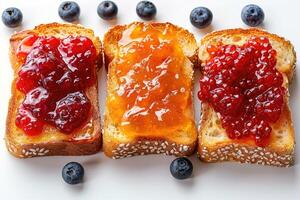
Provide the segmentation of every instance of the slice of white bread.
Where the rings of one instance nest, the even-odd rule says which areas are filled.
[[[255,145],[254,141],[233,140],[228,137],[225,130],[222,126],[219,116],[208,103],[202,103],[201,108],[201,118],[199,128],[198,126],[199,136],[198,155],[200,159],[206,162],[231,161],[238,161],[242,163],[255,163],[265,165],[279,166],[283,167],[292,165],[294,160],[294,149],[295,143],[293,123],[291,118],[291,114],[289,106],[289,95],[287,91],[287,96],[284,97],[284,104],[280,118],[277,122],[271,125],[272,129],[270,143],[269,145],[263,148]],[[284,80],[283,85],[287,90],[294,74],[296,59],[296,55],[293,47],[291,43],[283,38],[259,29],[230,29],[213,32],[201,39],[199,46],[199,61],[204,65],[209,58],[209,55],[206,50],[209,45],[216,45],[219,43],[226,44],[243,45],[251,36],[263,36],[268,38],[272,46],[277,52],[277,61],[276,68],[282,73]]]
[[[185,89],[188,91],[187,99],[183,100],[182,104],[186,103],[187,105],[184,112],[189,115],[190,121],[186,124],[179,124],[174,130],[172,127],[172,133],[168,130],[166,128],[162,130],[160,134],[154,134],[142,135],[136,132],[129,133],[130,135],[124,132],[120,131],[120,127],[116,124],[115,119],[110,115],[117,110],[106,105],[106,109],[104,119],[103,148],[104,152],[106,155],[115,159],[133,156],[133,155],[156,154],[163,153],[166,155],[189,155],[193,153],[195,149],[197,140],[197,133],[194,120],[194,115],[192,99],[193,83],[193,65],[196,64],[197,58],[197,45],[194,36],[186,30],[169,23],[152,23],[149,25],[162,34],[167,32],[165,30],[172,30],[173,38],[175,38],[183,52],[186,60],[186,65],[182,66],[182,70],[177,72],[181,75],[186,75],[190,83],[190,87]],[[120,48],[118,43],[122,36],[124,31],[135,26],[142,28],[147,25],[145,23],[135,22],[128,25],[118,25],[109,30],[105,35],[103,43],[104,43],[105,62],[108,68],[108,83],[107,90],[108,94],[106,102],[110,101],[116,97],[116,91],[119,86],[116,80],[116,75],[114,72],[112,63],[118,54]]]
[[[17,61],[16,50],[20,42],[26,37],[31,34],[36,34],[39,36],[54,36],[60,38],[64,38],[70,35],[77,36],[86,36],[92,40],[96,49],[97,57],[94,68],[99,68],[102,64],[102,47],[99,38],[94,35],[93,31],[78,25],[52,23],[50,24],[43,24],[36,27],[32,30],[23,31],[12,35],[10,39],[10,57],[11,63],[14,73],[14,80],[12,84],[11,91],[12,95],[9,104],[6,125],[6,132],[5,139],[7,147],[10,153],[16,157],[23,158],[40,156],[63,155],[84,155],[93,154],[101,150],[101,139],[100,118],[98,102],[98,91],[97,82],[92,86],[86,89],[86,94],[92,105],[89,117],[84,125],[79,129],[69,135],[62,133],[55,128],[49,125],[45,125],[42,133],[38,136],[31,137],[26,135],[23,131],[15,125],[16,114],[19,106],[22,102],[25,95],[17,89],[15,84],[19,68],[23,65]]]

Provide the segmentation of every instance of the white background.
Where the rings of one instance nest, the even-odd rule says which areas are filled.
[[[220,200],[229,199],[286,199],[295,200],[300,198],[300,153],[298,147],[296,151],[297,158],[295,166],[290,168],[278,168],[254,165],[241,165],[237,163],[225,163],[209,164],[201,163],[193,154],[194,174],[189,180],[179,181],[172,178],[169,172],[169,165],[173,158],[160,155],[129,158],[115,161],[107,158],[101,153],[92,156],[78,157],[49,157],[21,160],[13,157],[6,151],[4,140],[0,140],[0,199],[74,199],[107,199],[170,199],[174,200],[179,199],[216,199]],[[253,1],[225,0],[153,0],[158,10],[156,20],[162,22],[168,21],[184,27],[193,32],[198,40],[206,33],[215,30],[226,28],[245,27],[240,18],[240,13],[243,6],[249,3],[256,3],[264,9],[266,17],[263,27],[269,31],[286,37],[295,45],[296,51],[300,53],[300,31],[299,17],[300,1],[276,0]],[[0,80],[1,88],[0,109],[0,138],[4,138],[5,130],[5,122],[12,78],[12,72],[8,58],[8,46],[9,36],[15,31],[31,28],[41,23],[55,22],[62,22],[56,11],[60,1],[52,0],[46,1],[40,0],[36,1],[30,0],[0,0],[0,9],[1,13],[6,7],[15,6],[22,10],[24,17],[23,26],[12,30],[0,23]],[[81,8],[80,23],[93,29],[101,39],[108,28],[116,24],[129,23],[136,20],[140,20],[135,13],[135,6],[139,0],[115,0],[119,8],[118,19],[110,22],[103,21],[97,15],[96,10],[99,0],[76,0]],[[77,161],[82,163],[85,169],[85,179],[83,184],[72,186],[65,184],[61,177],[61,169],[68,161]],[[190,10],[198,6],[206,6],[213,12],[214,18],[211,26],[203,30],[198,30],[192,27],[189,21]],[[299,69],[297,69],[295,78],[290,88],[291,94],[291,104],[296,132],[300,130],[299,120],[300,116]],[[103,114],[105,94],[106,75],[105,70],[100,70],[100,109]],[[199,121],[199,100],[195,97],[196,116]],[[300,135],[296,133],[296,140],[299,140]],[[196,77],[196,90],[198,90],[198,82]]]

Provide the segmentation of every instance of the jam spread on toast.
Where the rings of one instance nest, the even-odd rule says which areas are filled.
[[[270,125],[278,120],[281,114],[284,101],[285,90],[283,86],[283,75],[275,68],[276,62],[276,52],[272,47],[269,41],[266,37],[250,37],[243,46],[231,45],[226,45],[208,46],[206,51],[210,54],[210,58],[205,64],[202,77],[200,80],[200,90],[198,95],[201,100],[210,104],[216,112],[220,113],[222,125],[231,139],[247,139],[254,140],[257,146],[264,146],[268,145],[272,129]]]
[[[118,43],[118,53],[111,63],[109,67],[111,77],[114,87],[114,92],[108,95],[107,105],[111,111],[110,116],[119,128],[128,135],[133,134],[140,136],[154,135],[161,136],[164,134],[171,134],[178,129],[177,127],[187,125],[192,126],[194,122],[191,118],[192,114],[189,110],[191,103],[192,73],[184,68],[192,68],[192,64],[189,59],[185,56],[175,33],[174,27],[168,26],[162,30],[155,27],[150,24],[132,24],[123,33]]]
[[[89,38],[82,36],[70,36],[62,39],[51,36],[44,36],[30,35],[23,39],[16,50],[17,59],[22,65],[18,72],[18,76],[16,80],[16,88],[25,95],[23,102],[19,106],[15,122],[18,127],[24,130],[25,134],[30,136],[39,135],[42,131],[45,124],[49,124],[55,127],[62,132],[67,134],[71,133],[85,122],[89,116],[91,105],[90,101],[85,93],[85,89],[95,84],[96,78],[95,64],[96,58],[96,50],[92,42]]]

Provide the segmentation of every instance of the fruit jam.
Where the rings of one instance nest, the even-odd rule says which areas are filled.
[[[210,59],[205,64],[202,77],[200,80],[200,90],[198,95],[201,100],[210,104],[216,112],[220,113],[222,125],[225,128],[229,138],[234,139],[248,138],[253,139],[258,146],[264,146],[268,145],[271,131],[270,123],[274,123],[279,119],[282,109],[284,101],[283,97],[286,91],[283,87],[283,77],[279,71],[275,68],[276,62],[276,52],[272,47],[268,39],[264,37],[251,37],[243,46],[230,45],[208,46],[207,51],[210,55]]]
[[[129,135],[133,133],[143,136],[151,134],[152,135],[174,134],[178,126],[192,127],[194,122],[191,116],[192,114],[188,111],[191,105],[191,95],[192,81],[189,74],[184,68],[192,68],[192,64],[184,54],[178,42],[173,26],[167,26],[164,30],[160,30],[149,24],[133,24],[123,32],[122,38],[118,42],[119,47],[118,54],[111,63],[109,67],[111,78],[118,86],[109,97],[107,103],[109,108],[113,111],[110,115],[121,130]]]
[[[95,83],[96,79],[95,63],[96,59],[96,50],[92,42],[89,38],[81,36],[71,36],[61,39],[50,36],[42,36],[30,35],[24,39],[19,45],[16,51],[18,61],[23,64],[18,72],[18,76],[16,82],[16,86],[18,90],[25,94],[25,98],[19,107],[16,118],[16,125],[23,130],[29,136],[39,135],[42,131],[45,124],[49,124],[55,127],[62,132],[68,134],[83,124],[88,117],[91,106],[90,101],[86,95],[84,90]]]

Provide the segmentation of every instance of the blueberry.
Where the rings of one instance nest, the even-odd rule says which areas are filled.
[[[179,158],[175,158],[177,159],[173,160],[170,166],[170,171],[173,177],[177,179],[184,179],[189,178],[192,174],[193,170],[193,166],[191,161],[187,158],[185,157],[181,157]]]
[[[10,8],[5,9],[2,14],[2,20],[5,25],[12,28],[19,26],[21,24],[23,17],[22,13],[19,9],[14,7],[10,7]]]
[[[208,8],[204,7],[197,7],[193,9],[190,14],[190,21],[192,24],[194,26],[198,28],[204,28],[210,25],[212,21],[213,17],[213,15],[211,11]]]
[[[80,13],[80,9],[79,5],[75,2],[71,1],[66,1],[61,3],[58,9],[58,13],[60,17],[64,20],[68,22],[72,22],[78,20]]]
[[[65,182],[69,184],[77,184],[81,182],[82,182],[84,174],[84,169],[81,164],[80,164],[76,162],[71,162],[67,164],[63,167],[62,174],[62,176]]]
[[[243,22],[247,25],[253,27],[259,26],[264,20],[264,11],[259,6],[251,4],[247,5],[242,9],[241,16]]]
[[[136,7],[136,12],[139,17],[145,20],[150,20],[154,18],[157,12],[156,6],[151,2],[149,1],[142,1],[138,3]]]
[[[118,12],[118,8],[116,4],[112,1],[104,1],[102,2],[98,5],[97,12],[99,16],[100,17],[105,20],[109,20],[114,18],[117,14]]]

